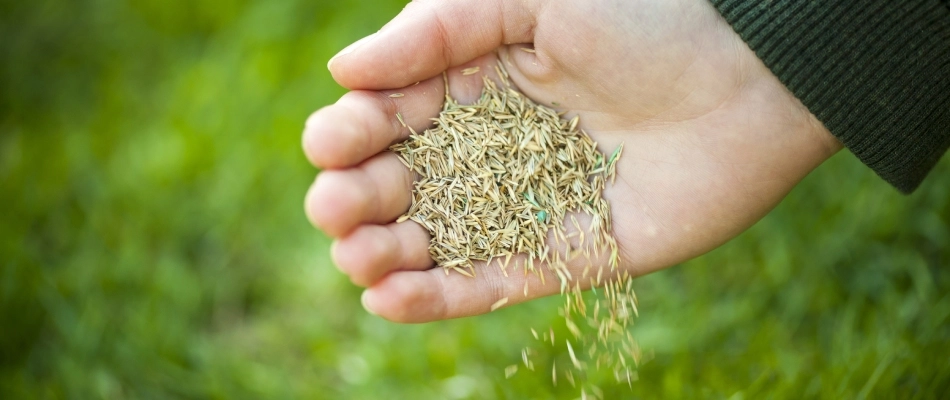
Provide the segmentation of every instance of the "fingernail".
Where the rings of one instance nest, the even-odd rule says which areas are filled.
[[[327,65],[328,69],[329,69],[333,62],[333,61],[342,56],[347,55],[366,43],[378,34],[378,32],[372,34],[357,41],[351,44],[339,52],[329,60]]]
[[[376,316],[377,314],[368,307],[367,304],[366,297],[367,299],[368,290],[364,290],[361,296],[361,303],[366,312],[372,315]]]

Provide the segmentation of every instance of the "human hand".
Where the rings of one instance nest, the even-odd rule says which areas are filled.
[[[613,233],[619,244],[623,270],[638,276],[696,257],[735,237],[771,210],[802,178],[842,147],[758,59],[706,0],[463,0],[447,1],[425,0],[410,3],[401,14],[374,35],[350,47],[331,61],[329,68],[337,82],[353,91],[309,117],[303,136],[304,151],[314,165],[323,169],[307,195],[305,208],[311,221],[336,239],[331,249],[334,262],[358,285],[368,287],[362,299],[366,309],[397,322],[423,322],[486,313],[499,298],[508,297],[508,305],[560,292],[558,282],[516,274],[504,277],[499,269],[477,264],[475,280],[435,268],[428,252],[429,233],[412,221],[393,223],[411,204],[412,175],[387,148],[410,133],[395,119],[398,112],[414,130],[422,131],[440,111],[444,96],[442,72],[447,70],[451,94],[462,103],[476,99],[481,89],[481,74],[462,76],[461,69],[477,66],[491,76],[497,58],[501,58],[517,88],[536,101],[580,116],[581,126],[606,152],[623,143],[625,151],[618,164],[616,183],[603,191],[613,215]],[[527,279],[528,295],[522,293]]]

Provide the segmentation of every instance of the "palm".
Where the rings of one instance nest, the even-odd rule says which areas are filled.
[[[638,275],[675,264],[709,250],[740,233],[772,208],[801,178],[838,148],[808,112],[793,98],[708,5],[694,0],[620,2],[552,1],[536,15],[532,39],[514,42],[533,42],[535,52],[522,51],[525,45],[485,47],[484,56],[460,60],[449,72],[452,95],[462,101],[474,99],[480,89],[479,77],[460,75],[459,70],[477,65],[490,72],[499,56],[505,64],[516,87],[536,101],[581,115],[582,127],[606,150],[623,143],[626,149],[619,163],[617,181],[604,192],[612,207],[614,230],[624,261],[622,267]],[[362,152],[319,130],[348,110],[345,99],[312,117],[304,145],[315,164],[340,170],[323,174],[308,196],[308,212],[315,223],[341,239],[333,252],[337,263],[356,283],[373,287],[372,309],[393,320],[420,321],[488,312],[488,305],[504,295],[521,302],[521,283],[485,274],[474,283],[458,277],[420,271],[433,266],[425,250],[429,237],[417,226],[388,224],[408,207],[410,177],[391,154],[372,155],[407,132],[375,139],[362,139]],[[379,92],[375,100],[364,100],[368,92],[353,92],[354,100],[373,101],[388,112],[395,107],[415,128],[424,128],[441,103],[441,78],[433,78],[414,86]],[[377,89],[397,88],[432,73],[412,71],[403,75],[365,69],[379,58],[368,50],[354,54],[366,60],[337,62],[332,69],[344,85]],[[340,193],[359,192],[361,186],[367,204],[353,211],[353,201],[340,201]],[[532,297],[557,292],[556,285],[533,282]],[[398,102],[377,100],[395,90],[407,95]]]

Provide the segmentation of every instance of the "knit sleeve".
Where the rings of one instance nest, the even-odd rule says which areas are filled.
[[[824,1],[796,0],[710,0],[714,5],[763,62],[786,86],[849,150],[884,179],[904,193],[914,191],[950,145],[950,0],[846,0]]]

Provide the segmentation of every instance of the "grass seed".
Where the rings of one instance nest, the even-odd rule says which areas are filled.
[[[461,105],[446,92],[443,108],[431,128],[420,134],[412,130],[397,112],[396,119],[412,133],[406,141],[390,146],[401,162],[420,177],[414,184],[411,209],[397,221],[412,220],[428,230],[432,238],[429,244],[430,256],[445,272],[477,277],[476,261],[496,262],[506,277],[512,255],[526,256],[519,264],[525,275],[534,274],[544,283],[543,264],[559,281],[564,302],[559,310],[574,341],[587,352],[575,353],[570,340],[566,340],[570,363],[582,376],[588,365],[612,370],[619,379],[631,383],[631,369],[640,363],[640,350],[628,329],[638,312],[630,275],[618,270],[620,259],[617,243],[611,233],[610,206],[602,196],[603,187],[614,180],[623,145],[613,150],[609,157],[599,151],[595,142],[581,128],[578,115],[566,120],[556,111],[533,101],[511,87],[506,69],[499,63],[495,68],[502,86],[483,76],[484,89],[476,103]],[[602,286],[591,301],[585,301],[581,288],[581,282]],[[578,278],[565,265],[569,261],[585,260],[587,264]],[[574,216],[585,213],[591,221],[586,230]],[[535,369],[528,353],[522,352],[523,364],[530,370]],[[508,303],[507,296],[492,304],[490,312]],[[554,344],[554,329],[548,334],[537,340]],[[568,381],[574,386],[574,372],[562,368]],[[462,70],[462,76],[480,72],[479,66]],[[516,373],[517,365],[506,368],[506,378]],[[606,265],[593,261],[600,255],[607,257]],[[549,232],[553,232],[554,243],[548,243]],[[522,292],[528,296],[527,278]]]

